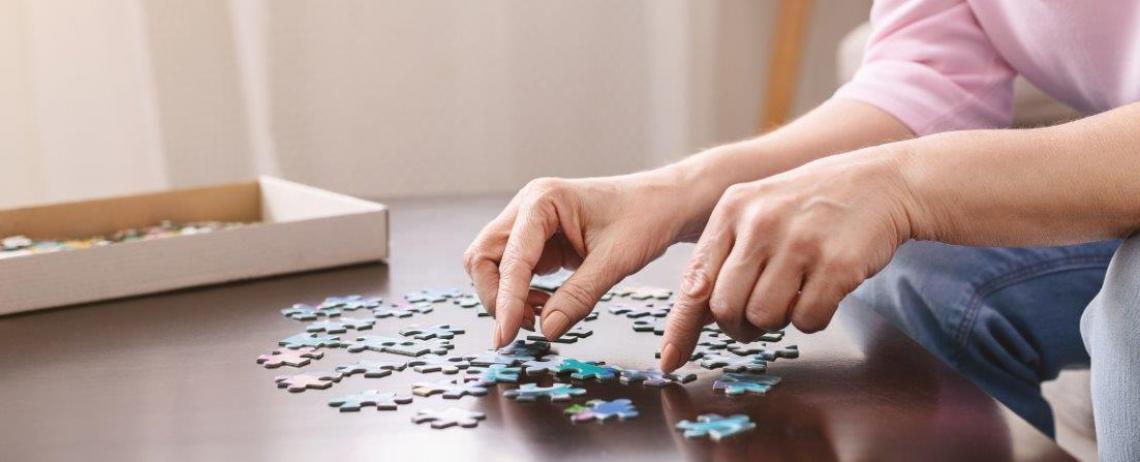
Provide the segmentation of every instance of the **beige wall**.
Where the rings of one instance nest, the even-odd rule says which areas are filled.
[[[0,0],[0,167],[0,204],[62,199],[146,189],[217,182],[267,172],[357,195],[382,197],[514,190],[531,177],[605,175],[650,167],[710,145],[750,135],[757,123],[775,1],[660,1],[627,2],[573,0],[528,2],[501,0],[342,1],[260,0],[108,0],[85,7],[63,0]],[[817,0],[796,108],[801,111],[826,98],[835,87],[834,49],[842,35],[864,19],[870,1]]]

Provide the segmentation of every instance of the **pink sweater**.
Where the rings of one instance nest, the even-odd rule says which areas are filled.
[[[1140,2],[1131,0],[877,0],[871,12],[872,34],[862,65],[853,80],[841,88],[835,95],[871,103],[898,118],[920,136],[937,132],[963,129],[1008,127],[1012,117],[1012,79],[1019,74],[1046,93],[1089,115],[1140,100]]]

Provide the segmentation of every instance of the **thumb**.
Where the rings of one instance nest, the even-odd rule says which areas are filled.
[[[544,307],[541,316],[541,326],[544,336],[548,339],[557,339],[591,312],[599,299],[611,288],[626,275],[621,266],[606,257],[612,253],[603,251],[595,251],[588,256],[579,267],[551,297]]]

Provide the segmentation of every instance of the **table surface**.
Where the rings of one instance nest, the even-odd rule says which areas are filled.
[[[503,197],[409,200],[392,202],[392,257],[388,265],[372,264],[18,315],[0,318],[0,443],[6,460],[284,460],[319,458],[403,460],[452,459],[533,460],[537,459],[708,460],[1070,460],[1069,454],[864,307],[845,305],[830,329],[808,336],[790,330],[784,344],[799,344],[802,357],[770,364],[770,371],[784,380],[765,397],[730,398],[711,390],[717,372],[686,366],[700,377],[691,384],[660,389],[611,383],[586,385],[589,398],[631,398],[642,414],[633,421],[574,425],[561,413],[565,403],[519,403],[505,398],[494,388],[485,398],[418,398],[396,411],[340,413],[326,404],[329,397],[370,388],[408,393],[412,382],[453,377],[404,371],[379,380],[350,376],[332,388],[293,394],[276,388],[272,379],[290,368],[270,370],[255,364],[254,358],[273,349],[277,340],[302,330],[300,322],[283,318],[278,311],[294,303],[317,303],[326,296],[356,293],[394,299],[408,291],[428,287],[467,286],[459,260],[468,241],[507,200]],[[596,334],[576,344],[555,346],[564,355],[630,367],[655,367],[653,355],[660,337],[631,331],[630,320],[604,312],[588,325]],[[455,351],[476,352],[489,347],[491,322],[457,306],[440,305],[430,314],[414,318],[378,320],[373,333],[391,334],[406,324],[450,323],[467,328]],[[686,439],[673,429],[676,422],[709,412],[750,414],[758,429],[722,443]],[[459,407],[486,412],[487,418],[478,428],[435,430],[409,423],[417,409]],[[680,245],[627,281],[673,288],[690,249]],[[339,363],[390,355],[327,350],[326,356],[306,369],[330,369]]]

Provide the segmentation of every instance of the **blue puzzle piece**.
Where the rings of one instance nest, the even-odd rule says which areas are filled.
[[[291,349],[297,349],[305,347],[320,348],[324,347],[333,348],[341,346],[342,344],[339,337],[335,336],[328,336],[306,333],[299,333],[286,338],[279,341],[279,345]]]
[[[399,404],[406,404],[411,403],[413,399],[409,396],[375,390],[366,390],[359,393],[351,394],[333,398],[328,401],[329,406],[339,408],[339,412],[354,412],[358,411],[365,406],[373,406],[380,410],[396,410]]]
[[[509,366],[516,366],[524,362],[534,360],[534,357],[523,352],[511,353],[510,354],[498,351],[488,350],[480,353],[474,356],[471,361],[471,365],[482,366],[489,366],[495,364],[499,364]]]
[[[522,368],[516,367],[510,367],[499,364],[496,364],[484,367],[475,368],[468,370],[468,377],[464,380],[486,386],[501,383],[517,383]]]
[[[747,415],[739,414],[726,417],[716,414],[705,414],[698,417],[697,422],[686,420],[680,422],[675,426],[679,430],[683,430],[683,436],[687,438],[711,437],[715,442],[754,429],[756,426]]]
[[[574,387],[568,384],[560,383],[556,383],[548,387],[540,387],[532,383],[522,384],[519,388],[504,391],[502,396],[519,401],[531,402],[536,400],[541,397],[546,397],[552,401],[564,401],[586,393],[586,389]]]
[[[762,353],[763,357],[769,361],[773,361],[779,358],[793,359],[799,357],[798,345],[789,345],[789,346],[775,350],[769,350]]]
[[[502,354],[510,356],[527,356],[539,358],[551,351],[551,344],[543,340],[524,340],[520,339],[499,350]]]
[[[596,362],[584,361],[568,358],[563,360],[558,369],[558,374],[571,373],[570,377],[574,379],[581,380],[596,379],[602,381],[612,380],[618,376],[618,369],[611,366],[606,366]]]
[[[763,395],[780,382],[781,378],[776,376],[759,374],[724,373],[721,377],[714,382],[714,389],[723,391],[726,395],[733,396],[741,395],[747,393]]]
[[[624,420],[637,417],[639,414],[637,410],[629,399],[619,399],[611,401],[597,400],[588,401],[585,405],[574,405],[566,408],[564,412],[570,415],[572,421],[578,423],[592,421],[603,422],[612,419]]]

